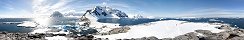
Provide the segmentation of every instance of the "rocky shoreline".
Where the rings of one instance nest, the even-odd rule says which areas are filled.
[[[0,39],[3,40],[48,40],[44,38],[46,37],[50,37],[59,36],[64,36],[68,38],[70,38],[70,40],[81,40],[86,39],[91,40],[89,39],[94,39],[94,36],[92,35],[83,35],[79,36],[74,34],[35,34],[21,33],[10,33],[4,32],[0,32]]]

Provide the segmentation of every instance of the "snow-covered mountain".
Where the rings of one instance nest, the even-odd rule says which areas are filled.
[[[87,10],[85,15],[87,16],[85,17],[98,19],[109,18],[127,18],[128,16],[128,15],[121,11],[117,9],[115,9],[108,7],[104,6],[106,7],[99,6],[97,6],[93,9],[89,10]]]
[[[64,17],[64,15],[57,11],[55,11],[55,13],[54,11],[52,15],[49,16],[52,17]]]

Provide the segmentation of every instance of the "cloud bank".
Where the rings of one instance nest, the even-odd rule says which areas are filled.
[[[209,9],[201,9],[192,11],[188,11],[180,14],[181,15],[177,15],[175,16],[182,17],[244,17],[243,14],[244,16],[244,10],[231,10],[221,9],[211,8]]]

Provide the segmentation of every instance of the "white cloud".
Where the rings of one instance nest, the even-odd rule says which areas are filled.
[[[180,17],[244,17],[244,16],[241,15],[244,15],[244,10],[233,10],[219,9],[211,8],[209,9],[202,9],[198,10],[190,11],[183,13],[179,13],[181,14],[176,16]]]
[[[51,0],[33,0],[33,4],[32,2],[33,6],[34,15],[35,14],[49,14],[53,12],[54,11],[62,11],[66,9],[67,9],[66,5],[74,0],[56,0],[53,2],[48,2]]]

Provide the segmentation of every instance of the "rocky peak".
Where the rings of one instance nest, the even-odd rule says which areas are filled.
[[[97,18],[115,18],[128,17],[128,15],[121,11],[117,9],[113,9],[109,7],[104,6],[106,7],[99,6],[96,6],[94,9],[87,11],[90,12],[91,15],[96,17]]]

